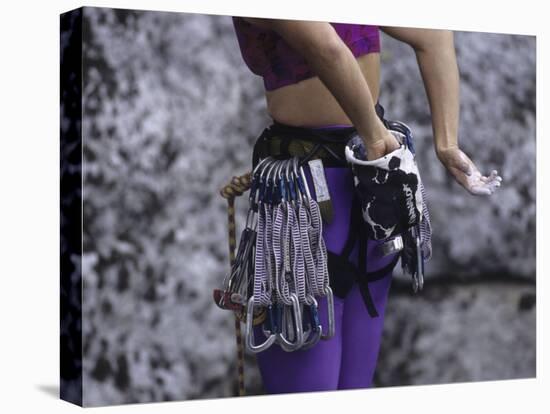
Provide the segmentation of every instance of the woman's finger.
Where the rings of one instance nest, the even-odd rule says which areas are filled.
[[[482,181],[478,184],[472,183],[472,186],[475,188],[476,194],[483,193],[487,193],[487,191],[491,194],[495,192],[498,187],[500,187],[501,183],[501,178],[499,177],[489,177],[486,181]],[[482,178],[486,178],[488,177],[484,177]]]
[[[488,195],[492,194],[492,190],[486,186],[474,185],[470,187],[470,192],[475,195]]]
[[[480,180],[487,184],[491,183],[496,182],[500,183],[498,184],[499,186],[501,181],[502,183],[502,177],[499,176],[497,171],[496,170],[492,170],[489,176],[481,176]]]
[[[494,191],[496,190],[496,188],[500,187],[501,183],[501,182],[497,180],[494,180],[489,183],[486,185]]]

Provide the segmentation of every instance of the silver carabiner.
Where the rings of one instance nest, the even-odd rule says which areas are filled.
[[[271,156],[268,156],[260,160],[254,169],[252,173],[252,177],[254,177],[258,171],[262,166],[264,163],[268,163],[275,159]]]
[[[299,172],[297,172],[297,174],[299,173],[302,179],[303,184],[306,192],[307,200],[311,199],[311,195],[308,184],[303,167],[300,166],[299,168]],[[296,168],[298,168],[298,164],[296,161]]]
[[[304,195],[303,195],[297,180],[296,167],[298,157],[294,156],[288,160],[288,164],[285,172],[287,177],[287,181],[292,181],[295,189],[296,196],[295,201],[302,199]]]
[[[310,333],[313,328],[309,330],[304,332],[304,343],[300,349],[306,350],[312,347],[318,343],[321,337],[322,333],[322,325],[319,323],[315,332],[311,339],[306,339],[309,337]],[[318,304],[316,300],[313,295],[308,295],[308,297],[312,302],[309,306],[313,305],[316,308],[318,308]],[[303,318],[303,312],[302,315]]]
[[[422,290],[424,283],[424,279],[423,258],[421,246],[420,233],[417,225],[413,227],[413,235],[415,242],[415,246],[417,258],[417,268],[416,272],[417,280],[417,289]]]
[[[281,202],[283,203],[287,201],[286,191],[287,191],[285,187],[285,191],[282,191],[281,184],[281,180],[284,184],[283,173],[284,171],[288,162],[288,160],[284,160],[280,162],[278,167],[275,173],[276,174],[276,178],[278,181],[279,187],[279,191],[281,191],[280,198],[281,196]]]
[[[333,337],[335,333],[335,324],[334,303],[334,299],[332,290],[329,285],[325,285],[325,293],[327,298],[328,316],[329,321],[328,322],[328,333],[325,335],[321,335],[321,339],[327,340]]]
[[[262,159],[256,166],[253,171],[252,176],[252,180],[258,179],[257,186],[253,199],[251,193],[251,202],[257,206],[260,204],[260,193],[265,181],[265,177],[264,176],[268,167],[276,160],[273,157],[269,156]],[[252,212],[252,219],[256,218],[256,212]],[[253,228],[256,229],[257,222],[255,222]],[[247,215],[247,224],[249,219]],[[250,211],[249,214],[250,217]]]
[[[292,342],[285,337],[286,333],[284,328],[286,325],[285,316],[285,312],[283,312],[283,320],[281,332],[276,334],[277,336],[277,341],[283,350],[288,352],[296,350],[302,346],[304,339],[302,325],[302,317],[300,309],[300,305],[296,295],[293,291],[290,295],[292,304],[291,306],[294,323],[294,330],[292,333],[292,338],[294,341]]]
[[[279,168],[280,160],[274,159],[273,157],[273,159],[266,167],[264,171],[265,173],[265,178],[268,180],[272,178],[271,175],[273,170]]]
[[[293,177],[294,184],[296,189],[297,200],[301,200],[303,201],[306,195],[307,194],[304,194],[299,184],[299,178],[298,163],[299,159],[296,155],[291,159],[289,159],[289,164],[291,164],[291,168],[290,173]]]
[[[247,305],[246,323],[245,334],[245,343],[246,347],[250,352],[254,353],[258,353],[263,351],[270,347],[276,340],[276,335],[272,333],[267,338],[264,342],[258,345],[254,344],[253,318],[254,302],[254,296],[252,295],[249,299]]]

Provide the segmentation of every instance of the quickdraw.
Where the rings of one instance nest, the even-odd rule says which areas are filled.
[[[269,156],[259,161],[251,174],[249,206],[245,228],[242,233],[235,261],[223,283],[223,290],[214,291],[214,298],[219,307],[238,312],[245,323],[245,347],[252,353],[262,352],[276,343],[284,350],[289,352],[313,347],[320,339],[328,340],[334,336],[335,331],[333,294],[329,284],[326,247],[322,235],[322,222],[318,204],[311,196],[305,175],[298,158],[278,159]],[[318,301],[320,297],[327,297],[329,322],[328,327],[320,326],[318,314]],[[265,339],[257,343],[254,337],[254,315],[259,308],[265,315],[260,322]]]

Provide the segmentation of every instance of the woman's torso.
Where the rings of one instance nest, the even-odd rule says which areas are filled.
[[[275,38],[279,45],[277,50],[281,50],[280,45],[286,46],[283,42],[267,30],[249,25],[244,26],[234,17],[235,26],[245,61],[255,73],[265,75],[264,79],[267,108],[270,116],[276,121],[290,125],[310,127],[334,124],[342,124],[351,125],[351,122],[333,96],[317,76],[309,77],[292,84],[284,81],[275,82],[269,68],[262,73],[261,68],[255,67],[250,54],[250,47],[256,48],[263,47],[266,43],[271,45]],[[362,50],[352,49],[355,55],[362,53],[356,59],[369,87],[374,101],[378,100],[380,71],[379,49],[376,44],[371,50]],[[344,41],[349,45],[349,41],[346,37],[349,33],[344,31],[357,25],[351,25],[333,24]],[[287,56],[293,53],[286,48],[280,54],[277,58],[282,59],[299,60],[298,56]],[[254,38],[251,42],[246,36],[251,34],[262,39],[268,38],[269,42],[257,42]],[[259,66],[268,65],[268,62],[260,62]],[[372,31],[373,26],[363,26]],[[248,29],[250,33],[242,33]],[[287,72],[293,68],[286,68]],[[265,59],[264,55],[259,57]]]
[[[334,97],[317,76],[302,81],[296,84],[290,85],[271,91],[266,91],[267,108],[271,117],[277,121],[291,125],[310,127],[334,124],[342,124],[351,125],[352,123]],[[358,63],[370,89],[374,102],[378,100],[379,88],[379,53],[370,53],[357,58]]]

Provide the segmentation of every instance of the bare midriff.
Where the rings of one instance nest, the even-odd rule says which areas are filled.
[[[306,79],[295,84],[289,85],[270,91],[266,91],[267,108],[270,115],[276,121],[294,126],[315,127],[338,124],[345,125],[353,125],[334,97],[318,77]],[[378,100],[380,73],[380,60],[379,53],[369,53],[358,57],[357,61],[369,87],[374,102]]]

